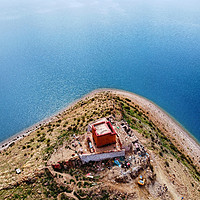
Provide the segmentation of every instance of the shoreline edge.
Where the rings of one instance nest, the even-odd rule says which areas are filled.
[[[76,105],[76,103],[87,98],[90,98],[96,94],[102,92],[112,92],[113,94],[120,95],[127,97],[134,101],[140,106],[144,109],[149,111],[150,114],[158,121],[162,121],[162,125],[167,126],[169,132],[170,130],[171,134],[172,135],[165,135],[168,137],[172,137],[176,139],[176,143],[177,141],[181,147],[182,148],[190,155],[196,156],[200,155],[200,145],[196,138],[187,130],[174,118],[164,110],[156,104],[150,100],[144,97],[128,91],[118,89],[108,88],[101,88],[92,91],[82,97],[75,100],[65,107],[52,115],[51,116],[44,119],[22,131],[16,134],[1,142],[0,143],[0,151],[6,149],[14,143],[22,139],[28,135],[42,126],[43,126],[56,119],[58,115],[71,108]],[[189,148],[191,152],[189,152],[188,148]]]

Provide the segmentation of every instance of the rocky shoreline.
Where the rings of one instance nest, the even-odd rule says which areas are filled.
[[[78,102],[97,93],[102,91],[106,91],[108,89],[98,89],[96,90],[95,90],[74,101],[71,103],[66,107],[57,112],[51,116],[39,122],[16,134],[1,142],[0,143],[0,151],[1,151],[8,148],[11,144],[11,147],[13,143],[18,141],[29,135],[29,134],[38,129],[42,126],[43,126],[57,119],[57,116],[61,114],[65,111],[72,107]]]
[[[93,91],[80,99],[74,102],[66,108],[49,118],[28,129],[20,135],[13,136],[4,148],[0,153],[0,160],[2,161],[0,165],[0,195],[6,199],[9,195],[29,197],[33,199],[48,199],[53,196],[59,198],[62,193],[63,188],[66,188],[70,197],[78,194],[81,188],[85,195],[90,195],[91,190],[83,185],[84,182],[80,183],[89,172],[99,179],[88,182],[89,185],[94,183],[94,190],[96,196],[96,188],[102,190],[102,185],[116,191],[120,194],[128,194],[127,199],[156,199],[181,199],[181,197],[188,199],[198,199],[200,190],[199,185],[200,176],[199,171],[199,145],[173,118],[151,101],[135,94],[125,91],[113,89],[102,89]],[[50,182],[43,181],[48,174],[38,175],[41,171],[47,168],[53,168],[52,164],[61,163],[63,168],[65,162],[74,156],[76,152],[81,151],[81,148],[86,149],[84,139],[88,124],[101,118],[111,116],[116,119],[117,127],[120,122],[125,123],[129,126],[148,154],[150,163],[148,168],[138,168],[137,164],[143,163],[142,155],[137,144],[133,146],[132,152],[127,152],[126,160],[132,167],[124,170],[123,174],[128,173],[134,174],[136,169],[140,169],[140,175],[145,176],[146,184],[142,189],[137,183],[138,177],[134,180],[130,177],[121,180],[121,169],[116,169],[111,160],[110,165],[105,166],[105,162],[96,163],[97,167],[92,164],[82,166],[82,172],[79,167],[74,167],[70,170],[58,172],[57,171],[50,177]],[[134,144],[131,140],[127,138],[127,142]],[[36,176],[36,182],[28,181],[34,179]],[[56,187],[49,187],[48,184],[52,184]],[[17,173],[16,169],[19,169],[21,173]],[[113,171],[116,178],[112,177]],[[168,191],[162,190],[167,187]],[[111,191],[107,195],[112,195]]]
[[[28,135],[42,126],[57,119],[57,116],[62,114],[65,111],[69,109],[75,105],[76,103],[89,97],[91,97],[100,92],[106,92],[108,91],[118,95],[120,95],[131,99],[144,109],[145,111],[150,113],[152,120],[156,125],[167,131],[167,136],[176,141],[177,146],[182,149],[183,149],[186,154],[193,158],[195,164],[200,165],[200,146],[198,142],[176,121],[163,110],[155,104],[149,100],[136,94],[126,91],[115,89],[97,89],[87,94],[81,98],[76,100],[69,105],[65,108],[59,111],[59,112],[48,118],[43,120],[21,132],[15,135],[0,143],[0,151],[1,151],[13,145],[17,141],[22,139]]]

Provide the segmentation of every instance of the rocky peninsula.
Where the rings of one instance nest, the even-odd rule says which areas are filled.
[[[0,196],[4,199],[39,199],[91,199],[114,199],[117,197],[120,199],[182,199],[197,199],[200,195],[200,146],[185,129],[164,111],[152,102],[140,96],[126,91],[111,89],[102,89],[94,91],[80,99],[50,118],[41,122],[25,131],[1,144],[0,149]],[[62,161],[70,156],[73,150],[75,155],[77,152],[71,144],[74,143],[74,138],[83,136],[86,133],[88,124],[93,122],[101,118],[111,116],[119,123],[122,121],[127,124],[138,139],[140,144],[151,158],[145,169],[140,171],[141,175],[146,176],[146,185],[141,187],[137,184],[138,177],[127,178],[127,181],[120,180],[114,176],[120,171],[117,167],[112,165],[112,160],[94,163],[100,170],[93,169],[90,164],[81,166],[77,169],[72,167],[63,171],[54,171],[49,161],[56,157],[58,161]],[[130,160],[133,155],[130,151],[127,155]],[[129,174],[133,174],[134,165],[132,167]],[[16,169],[20,169],[20,174],[16,173]]]

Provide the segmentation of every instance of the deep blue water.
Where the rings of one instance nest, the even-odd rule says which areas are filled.
[[[127,90],[143,96],[153,101],[169,113],[200,141],[200,6],[200,0],[129,0],[53,0],[1,0],[0,9],[0,141],[7,138],[50,115],[67,105],[74,100],[91,91],[98,88],[115,88]]]

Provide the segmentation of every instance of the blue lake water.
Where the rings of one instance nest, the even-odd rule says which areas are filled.
[[[5,139],[52,114],[67,105],[74,100],[91,91],[98,88],[115,88],[127,90],[143,96],[153,101],[169,113],[200,141],[200,0],[194,0],[83,0],[8,0],[1,0],[0,9],[0,141]]]

